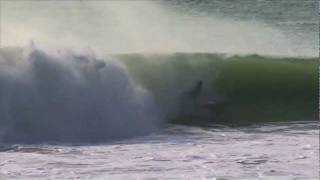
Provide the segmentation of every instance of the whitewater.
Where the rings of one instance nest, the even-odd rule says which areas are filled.
[[[319,34],[317,14],[319,3],[312,0],[290,1],[262,0],[225,1],[221,0],[179,1],[172,0],[148,1],[14,1],[0,0],[1,25],[0,38],[0,179],[38,180],[43,179],[235,179],[319,179],[319,103],[318,52]],[[197,98],[190,98],[190,94],[195,94],[202,89]]]
[[[319,126],[318,122],[296,122],[292,123],[266,124],[259,126],[240,128],[214,127],[205,127],[171,126],[147,136],[103,144],[70,146],[54,145],[13,145],[1,153],[1,172],[6,177],[14,179],[100,179],[230,179],[318,179],[319,161],[319,148],[318,144]]]

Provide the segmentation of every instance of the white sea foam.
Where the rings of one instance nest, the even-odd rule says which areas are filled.
[[[69,52],[49,54],[37,49],[31,50],[29,55],[23,55],[23,49],[0,49],[0,128],[4,133],[2,138],[4,141],[33,142],[45,142],[49,141],[70,142],[95,142],[144,134],[153,130],[160,121],[159,115],[151,97],[148,92],[132,82],[128,76],[125,68],[118,62],[110,60],[100,59],[92,55],[85,55]]]

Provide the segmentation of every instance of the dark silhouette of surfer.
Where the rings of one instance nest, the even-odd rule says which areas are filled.
[[[190,91],[188,93],[189,98],[191,98],[194,102],[198,99],[200,95],[202,90],[203,84],[202,80],[198,80],[195,87]]]
[[[205,92],[203,88],[203,82],[202,80],[198,80],[194,86],[190,89],[182,94],[180,101],[179,117],[178,121],[180,120],[185,122],[187,121],[191,123],[198,124],[209,122],[210,122],[217,117],[217,111],[221,111],[221,106],[217,102],[217,101],[213,99],[209,99],[208,92]]]
[[[180,99],[180,114],[185,115],[187,115],[193,112],[197,107],[198,102],[203,88],[203,84],[202,80],[198,80],[195,85],[194,87],[182,94],[181,98]]]

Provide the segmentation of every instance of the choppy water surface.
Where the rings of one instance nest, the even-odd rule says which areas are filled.
[[[319,122],[296,123],[286,123],[268,124],[242,128],[213,127],[193,127],[172,125],[161,131],[148,136],[97,145],[80,145],[76,146],[48,145],[2,145],[0,156],[0,172],[2,176],[14,179],[129,179],[213,179],[217,178],[238,179],[318,179],[319,175]]]

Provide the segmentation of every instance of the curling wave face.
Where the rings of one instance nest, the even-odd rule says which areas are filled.
[[[39,50],[32,50],[27,56],[23,55],[24,50],[20,49],[6,49],[2,48],[0,52],[0,130],[2,133],[0,141],[11,142],[21,142],[32,143],[53,141],[57,142],[96,142],[139,135],[152,131],[160,121],[159,115],[151,97],[148,92],[132,82],[128,76],[125,68],[117,61],[98,59],[94,56],[90,55],[81,55],[69,52],[52,55]]]
[[[256,55],[232,55],[208,53],[174,53],[172,54],[151,54],[147,55],[137,54],[118,55],[117,58],[122,60],[128,67],[130,74],[141,84],[152,93],[160,106],[168,115],[171,120],[193,125],[201,121],[203,117],[208,123],[219,123],[231,125],[250,124],[262,122],[281,121],[296,121],[313,120],[317,119],[318,113],[318,94],[318,58],[271,57]],[[192,108],[191,112],[192,116],[182,116],[176,113],[179,108],[188,106],[179,102],[180,95],[195,87],[196,81],[203,80],[203,88],[200,96],[200,103]],[[211,99],[219,103],[215,106],[209,106],[203,107],[202,104],[210,104]],[[207,116],[208,113],[215,114],[212,116]]]

